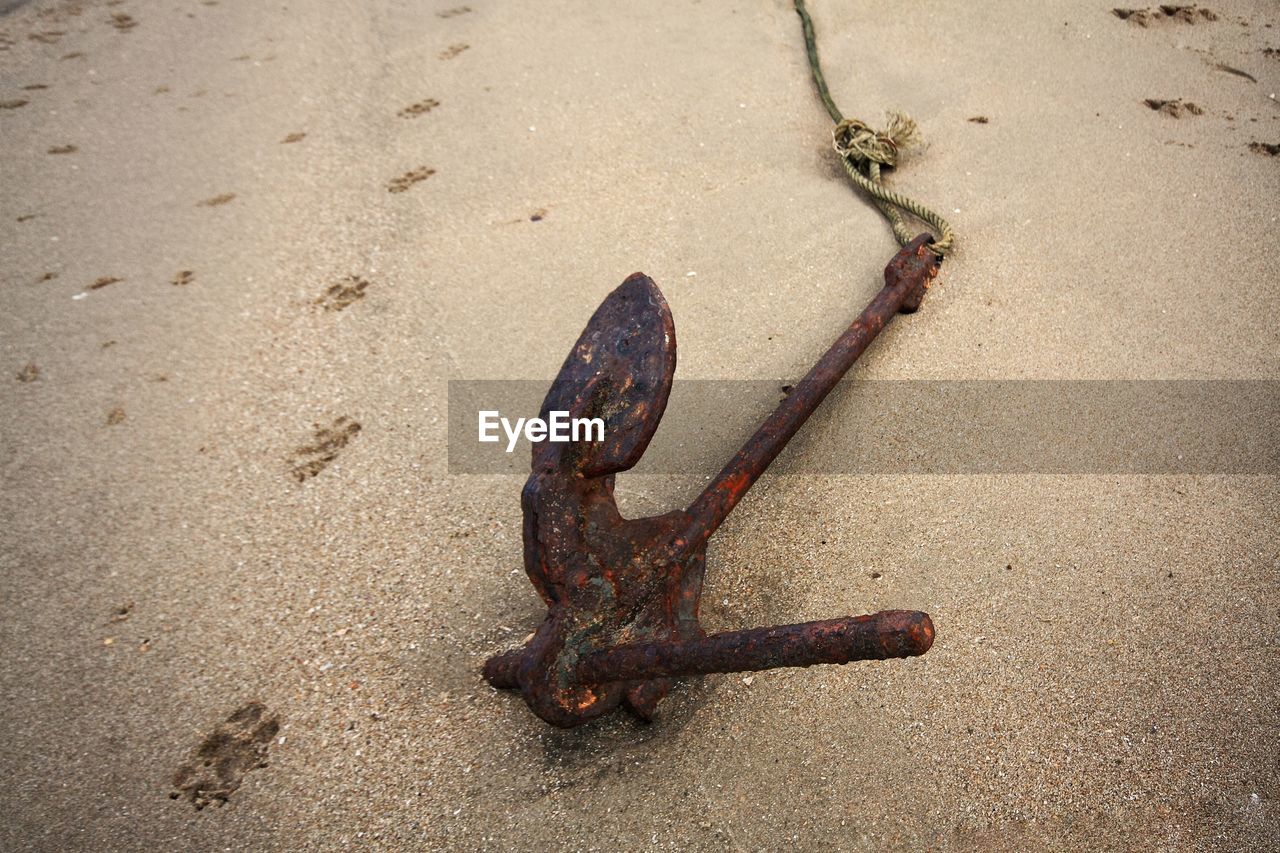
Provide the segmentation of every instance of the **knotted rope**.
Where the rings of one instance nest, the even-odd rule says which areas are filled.
[[[929,225],[937,234],[930,248],[939,255],[944,255],[953,247],[954,235],[951,226],[943,217],[917,202],[888,188],[882,181],[881,169],[896,167],[900,152],[920,142],[918,128],[913,120],[901,113],[890,113],[884,131],[877,131],[860,120],[845,118],[832,99],[819,62],[813,25],[803,0],[794,0],[795,8],[801,19],[809,65],[820,97],[836,126],[833,131],[833,145],[852,181],[870,195],[877,206],[888,220],[899,243],[904,245],[917,235],[903,219],[902,212],[909,213]]]

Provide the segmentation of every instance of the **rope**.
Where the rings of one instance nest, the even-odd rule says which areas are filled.
[[[950,251],[954,242],[953,230],[945,219],[930,209],[902,194],[889,189],[882,181],[881,168],[895,168],[901,151],[918,143],[919,135],[916,123],[904,114],[890,113],[885,130],[877,131],[859,120],[845,118],[832,98],[819,61],[813,24],[803,0],[794,0],[794,6],[801,20],[809,66],[820,98],[835,124],[833,132],[833,143],[851,180],[868,194],[887,219],[899,243],[904,245],[916,236],[903,218],[902,211],[908,213],[929,225],[937,233],[930,249],[941,256]]]

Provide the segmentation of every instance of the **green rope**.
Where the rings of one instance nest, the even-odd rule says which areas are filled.
[[[930,248],[939,255],[949,252],[954,242],[953,230],[945,219],[920,203],[890,189],[882,182],[881,169],[896,167],[899,152],[918,142],[918,130],[915,122],[903,114],[891,113],[884,131],[876,131],[857,119],[846,119],[833,101],[819,62],[813,25],[803,0],[794,0],[794,6],[801,20],[808,61],[819,96],[836,126],[833,131],[833,143],[851,180],[868,194],[888,220],[899,243],[904,245],[916,236],[903,218],[902,210],[928,224],[937,234]]]

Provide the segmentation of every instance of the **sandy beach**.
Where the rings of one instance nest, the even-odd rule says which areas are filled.
[[[1280,494],[1275,474],[785,475],[762,479],[711,542],[702,620],[713,631],[910,607],[931,613],[939,634],[929,654],[908,660],[686,679],[647,725],[620,713],[568,732],[552,728],[479,677],[485,658],[520,643],[546,611],[522,571],[520,474],[451,475],[448,462],[449,379],[551,380],[596,304],[636,269],[662,287],[679,331],[681,379],[794,379],[875,293],[896,244],[878,212],[851,189],[832,147],[790,0],[608,4],[479,0],[294,0],[286,6],[235,0],[0,0],[0,775],[0,847],[7,850],[424,849],[493,850],[1260,850],[1280,848]],[[926,138],[889,179],[952,219],[959,241],[921,311],[892,325],[851,372],[856,379],[1280,380],[1280,280],[1273,255],[1280,194],[1280,16],[1274,3],[1213,1],[1202,9],[1118,16],[1106,2],[811,3],[827,78],[845,112],[876,122],[891,108],[910,112]],[[686,505],[724,458],[693,447],[687,473],[619,478],[619,506],[632,517]],[[185,785],[233,742],[249,745],[225,803],[199,801]],[[803,433],[795,440],[812,460],[838,451]]]

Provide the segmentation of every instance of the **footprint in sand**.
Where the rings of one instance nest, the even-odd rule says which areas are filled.
[[[308,135],[304,132],[292,132],[281,140],[281,144],[289,144],[298,142],[304,139]]]
[[[124,13],[113,13],[107,21],[111,26],[121,32],[126,32],[137,26],[138,22],[129,15]]]
[[[174,776],[173,785],[177,790],[170,794],[171,799],[188,799],[198,811],[211,804],[222,805],[238,789],[249,772],[267,766],[268,749],[280,729],[279,717],[269,713],[265,705],[254,701],[238,709],[204,738],[189,761],[181,765]]]
[[[66,33],[63,31],[45,31],[32,33],[28,35],[29,40],[45,44],[56,44]]]
[[[444,19],[455,17],[461,15],[466,14],[472,11],[469,6],[460,6],[438,12],[437,17]]]
[[[315,305],[320,306],[326,311],[341,311],[363,298],[370,282],[358,276],[350,275],[329,287],[321,297],[315,300]]]
[[[1273,144],[1257,142],[1251,142],[1248,147],[1252,152],[1266,156],[1273,157],[1280,155],[1280,144]]]
[[[109,426],[115,426],[123,423],[126,419],[126,413],[123,407],[114,407],[107,415],[105,423]]]
[[[361,430],[361,424],[346,416],[340,416],[329,427],[322,427],[316,423],[312,443],[298,448],[291,456],[289,462],[292,476],[300,483],[317,475],[327,467]]]
[[[0,100],[0,109],[4,109],[9,110],[21,108],[29,103],[29,100],[25,99],[10,99],[8,100]]]
[[[470,48],[470,45],[463,43],[457,43],[450,46],[439,54],[440,60],[451,60]]]
[[[93,290],[100,289],[116,283],[124,281],[124,279],[122,278],[111,276],[101,276],[92,283],[90,284],[88,289]]]
[[[1113,15],[1132,24],[1145,28],[1157,23],[1168,21],[1189,24],[1218,21],[1218,15],[1210,9],[1200,8],[1194,5],[1161,5],[1153,8],[1136,9],[1116,8],[1111,11]]]
[[[173,286],[184,286],[190,284],[194,279],[194,272],[190,270],[181,270],[174,275],[170,282]]]
[[[224,193],[205,200],[201,201],[196,204],[197,207],[213,207],[225,205],[236,198],[236,193]]]
[[[26,365],[22,370],[17,373],[16,377],[18,382],[29,383],[35,381],[39,378],[40,371],[37,365],[32,362]]]
[[[435,174],[435,169],[424,167],[407,172],[403,175],[390,181],[387,187],[389,193],[401,193],[407,191],[415,184],[425,180]]]
[[[411,118],[428,113],[433,109],[440,106],[440,102],[433,98],[428,98],[424,100],[410,105],[400,110],[397,115],[403,118]]]
[[[1153,99],[1145,99],[1143,103],[1152,110],[1176,119],[1186,115],[1198,116],[1204,114],[1204,109],[1192,102],[1185,102],[1180,99],[1169,100]]]
[[[52,155],[67,154],[78,152],[78,147],[74,145],[68,144],[69,145],[53,146],[47,149],[47,153]]]

